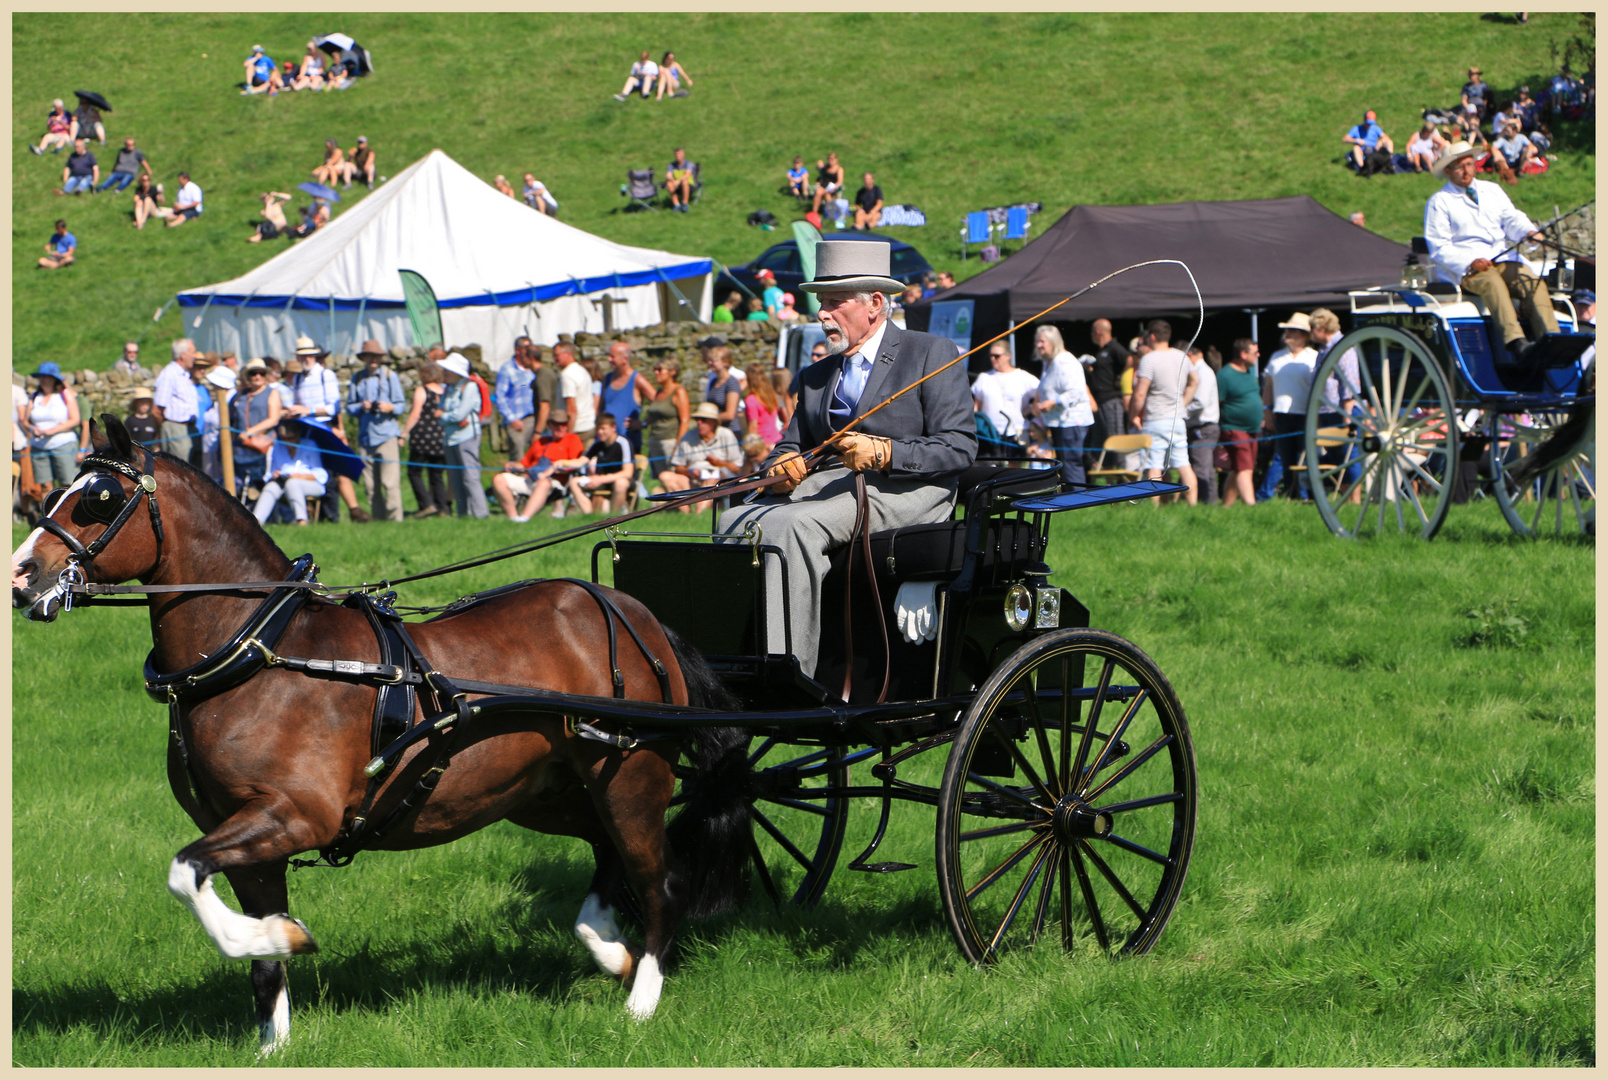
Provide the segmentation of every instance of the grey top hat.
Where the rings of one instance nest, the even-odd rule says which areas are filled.
[[[837,237],[820,240],[815,247],[816,280],[802,283],[800,288],[809,292],[836,291],[881,291],[887,293],[901,293],[906,285],[890,276],[891,245],[887,241]]]

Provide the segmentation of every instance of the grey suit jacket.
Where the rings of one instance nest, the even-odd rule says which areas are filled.
[[[877,412],[852,430],[887,438],[892,442],[891,477],[950,476],[972,465],[977,453],[974,412],[964,364],[957,364]],[[902,330],[889,322],[854,414],[857,418],[896,393],[957,357],[958,351],[951,340],[924,333]],[[833,355],[801,370],[799,402],[787,429],[767,463],[785,453],[806,451],[823,443],[833,433],[829,412],[832,395],[842,372],[844,358]]]

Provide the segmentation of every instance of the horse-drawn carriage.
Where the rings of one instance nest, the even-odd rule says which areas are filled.
[[[1305,462],[1313,497],[1326,525],[1339,537],[1394,531],[1434,537],[1452,504],[1487,491],[1514,532],[1524,536],[1594,533],[1595,473],[1593,335],[1575,332],[1579,322],[1570,299],[1553,298],[1561,334],[1545,336],[1522,362],[1513,361],[1483,303],[1451,282],[1365,289],[1350,293],[1354,329],[1330,350],[1315,372],[1306,411]],[[1349,416],[1336,411],[1337,397],[1355,399]]]
[[[767,592],[760,560],[780,555],[759,532],[710,540],[629,532],[616,523],[593,552],[593,580],[527,581],[458,601],[422,623],[400,620],[390,582],[334,594],[318,583],[310,555],[290,562],[225,492],[192,468],[136,447],[114,417],[103,417],[108,437],[14,556],[14,605],[38,621],[116,593],[148,594],[155,644],[146,666],[146,690],[170,706],[169,783],[205,836],[173,859],[168,884],[226,956],[249,959],[264,1049],[280,1045],[290,1028],[283,959],[317,949],[307,928],[289,916],[285,874],[292,861],[344,865],[360,849],[402,849],[446,842],[498,820],[590,841],[599,865],[575,929],[601,968],[633,985],[627,1008],[640,1019],[657,1007],[663,955],[679,915],[729,909],[755,879],[775,902],[816,903],[840,860],[853,800],[879,800],[877,832],[848,868],[887,874],[911,864],[874,861],[895,800],[936,807],[936,875],[947,920],[963,955],[977,963],[1039,941],[1106,954],[1143,953],[1154,945],[1177,905],[1193,848],[1197,795],[1193,750],[1183,708],[1159,668],[1132,643],[1088,626],[1088,612],[1045,564],[1050,521],[1056,513],[1179,489],[1156,481],[1072,491],[1054,471],[976,466],[961,477],[955,521],[868,535],[841,553],[824,589],[822,658],[813,678],[765,636],[768,606],[792,602],[792,591]],[[937,605],[930,633],[899,634],[896,608],[909,582]],[[232,911],[212,891],[211,875],[227,875],[244,911]],[[642,920],[641,948],[620,929],[619,907]]]

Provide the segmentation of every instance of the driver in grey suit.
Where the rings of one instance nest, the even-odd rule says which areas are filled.
[[[789,577],[792,649],[805,673],[813,676],[817,665],[822,581],[828,569],[830,553],[850,541],[857,510],[853,473],[866,476],[870,531],[949,520],[955,502],[957,475],[974,461],[978,449],[965,365],[951,367],[844,433],[845,424],[958,357],[958,350],[950,340],[890,325],[888,293],[902,292],[903,284],[888,276],[890,247],[886,242],[832,237],[816,245],[817,278],[800,286],[820,296],[820,319],[832,354],[800,372],[799,402],[782,440],[762,465],[768,474],[786,473],[787,479],[750,504],[734,507],[720,517],[719,532],[740,535],[751,521],[763,528],[763,543],[777,545],[785,555]],[[773,653],[784,652],[784,613],[780,600],[769,605],[768,648]],[[838,458],[809,474],[800,454],[829,441]],[[772,558],[767,563],[767,593],[777,599],[784,593],[780,565]]]

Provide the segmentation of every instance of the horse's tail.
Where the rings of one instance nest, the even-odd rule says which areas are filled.
[[[700,918],[736,909],[746,900],[750,882],[752,816],[747,791],[749,733],[738,727],[706,727],[692,730],[693,744],[688,751],[696,774],[681,785],[686,802],[668,827],[669,844],[681,856],[684,880],[680,883],[687,913]],[[683,676],[691,706],[737,711],[741,705],[724,687],[699,653],[667,627],[663,627]]]

